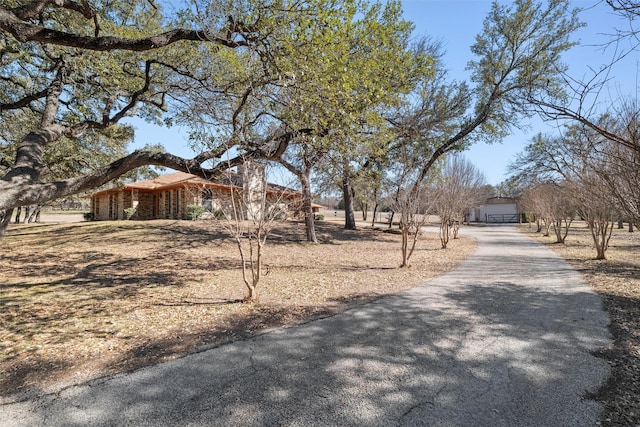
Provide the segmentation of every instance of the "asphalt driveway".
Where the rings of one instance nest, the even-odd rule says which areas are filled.
[[[610,373],[606,361],[594,357],[591,352],[609,343],[608,316],[602,309],[601,301],[566,263],[549,250],[506,226],[465,228],[463,232],[478,239],[478,249],[454,271],[401,294],[386,297],[335,316],[194,354],[174,361],[66,389],[58,393],[0,407],[0,425],[76,426],[89,425],[326,426],[587,426],[596,424],[602,407],[586,397],[589,391],[595,391]]]

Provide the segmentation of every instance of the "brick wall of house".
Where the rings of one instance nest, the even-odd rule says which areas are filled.
[[[93,206],[93,214],[95,220],[110,220],[109,214],[110,194],[105,194],[98,196],[92,198]]]
[[[150,219],[154,219],[154,202],[157,202],[157,197],[150,193],[142,192],[138,192],[138,201],[136,214],[136,218],[146,220]]]
[[[194,203],[194,196],[189,192],[184,189],[175,189],[156,193],[157,206],[155,218],[164,219],[184,219],[188,218],[186,206]],[[139,198],[139,205],[140,219],[149,219],[153,218],[152,205],[153,207],[153,201],[150,195]]]
[[[129,191],[121,191],[122,197],[122,205],[121,212],[122,210],[123,219],[126,219],[126,214],[124,213],[124,209],[127,209],[133,207],[134,201],[134,195],[132,190],[127,190]]]
[[[187,206],[192,205],[202,205],[202,196],[201,198],[202,189],[198,186],[191,186],[180,190],[181,198],[181,219],[189,219],[189,212]]]
[[[157,194],[158,211],[156,217],[157,218],[164,218],[168,217],[166,212],[165,205],[168,192],[163,191]]]
[[[180,189],[176,191],[180,201],[179,206],[179,210],[175,213],[177,214],[176,218],[179,219],[186,219],[188,218],[187,211],[186,207],[188,198],[186,197],[187,195],[185,189]]]
[[[225,215],[233,215],[231,191],[227,190],[219,189],[214,189],[213,192],[212,210],[214,214],[218,211],[221,211],[225,213]],[[235,197],[237,204],[242,196],[241,194],[236,193]]]

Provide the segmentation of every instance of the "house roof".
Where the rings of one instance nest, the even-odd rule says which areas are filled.
[[[505,197],[501,197],[497,196],[499,197],[491,197],[485,200],[484,204],[514,204],[518,202],[519,201],[515,198]]]
[[[155,178],[140,181],[125,185],[124,189],[146,189],[153,190],[168,187],[173,187],[177,185],[191,184],[204,185],[220,185],[220,183],[213,182],[194,175],[182,172],[177,172],[159,176]],[[228,187],[228,184],[222,184]]]

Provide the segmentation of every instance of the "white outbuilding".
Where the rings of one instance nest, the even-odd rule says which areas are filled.
[[[520,213],[518,200],[513,198],[497,197],[493,197],[488,199],[481,205],[471,209],[469,213],[469,221],[472,222],[499,223],[516,223],[520,222]]]

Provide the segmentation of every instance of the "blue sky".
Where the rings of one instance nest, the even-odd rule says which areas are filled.
[[[475,36],[482,28],[483,21],[491,6],[490,0],[403,0],[404,17],[414,23],[416,36],[426,35],[443,42],[446,51],[444,61],[451,77],[457,80],[467,79],[468,75],[465,69],[467,62],[472,59],[469,47],[475,42]],[[588,25],[573,36],[580,42],[565,58],[572,75],[578,77],[589,75],[589,67],[596,69],[609,61],[612,54],[612,50],[602,50],[601,45],[608,39],[607,34],[613,33],[614,28],[626,28],[626,21],[613,14],[608,6],[597,0],[589,1],[573,1],[574,6],[586,10],[581,13],[581,19]],[[547,133],[557,133],[556,125],[552,123],[544,123],[535,119],[529,123],[531,128],[525,131],[516,130],[500,143],[489,144],[479,143],[465,153],[466,157],[482,171],[490,184],[496,185],[506,178],[507,166],[517,153],[521,152],[534,135],[540,132]],[[162,143],[170,153],[191,157],[195,154],[187,147],[187,130],[176,127],[168,129],[151,126],[135,119],[136,132],[135,149],[149,143]],[[614,98],[621,94],[635,93],[637,88],[638,70],[638,55],[632,55],[614,68],[611,81],[605,92]]]

